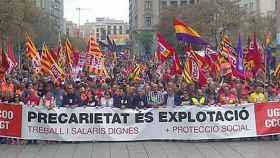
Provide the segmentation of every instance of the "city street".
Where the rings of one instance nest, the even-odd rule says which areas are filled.
[[[165,142],[136,142],[104,143],[92,143],[70,144],[29,145],[0,145],[0,158],[50,158],[48,157],[56,158],[101,158],[99,157],[106,158],[278,158],[280,154],[279,145],[280,147],[280,141],[243,142],[223,142],[201,143],[173,142]]]
[[[0,0],[0,158],[280,158],[280,0],[93,0]]]

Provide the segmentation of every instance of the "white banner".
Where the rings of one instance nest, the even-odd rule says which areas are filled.
[[[48,110],[44,108],[37,108],[23,107],[22,126],[22,139],[50,140],[65,141],[123,141],[146,140],[166,139],[179,140],[221,139],[232,138],[253,137],[257,136],[256,131],[254,104],[248,104],[240,106],[233,105],[220,107],[205,107],[187,106],[172,108],[166,108],[139,110],[140,111],[128,109],[123,110],[106,107],[92,108],[78,108],[72,109],[60,108],[56,108],[52,110]]]

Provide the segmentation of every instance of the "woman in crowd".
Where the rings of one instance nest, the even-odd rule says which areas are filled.
[[[30,106],[34,107],[35,106],[39,106],[40,104],[40,97],[38,95],[37,91],[34,89],[32,89],[29,96],[27,98],[27,105]]]
[[[101,101],[101,106],[104,107],[113,107],[113,98],[111,94],[111,92],[107,91],[105,91],[104,96],[103,98],[102,96],[100,103]]]
[[[45,95],[41,98],[40,105],[45,107],[49,110],[54,109],[52,108],[56,107],[56,103],[55,99],[50,90],[48,90]]]

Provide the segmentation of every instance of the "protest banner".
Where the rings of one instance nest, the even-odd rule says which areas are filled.
[[[80,107],[72,109],[62,108],[56,108],[49,110],[43,107],[33,107],[5,104],[1,104],[0,119],[0,135],[7,137],[19,137],[23,139],[42,140],[67,141],[126,141],[149,140],[189,140],[220,139],[252,137],[277,134],[280,133],[279,122],[280,118],[279,111],[279,103],[271,102],[273,103],[230,105],[219,107],[212,107],[206,106],[202,107],[192,106],[186,106],[162,108],[153,109],[155,108],[137,110],[129,109],[122,109],[107,107]]]

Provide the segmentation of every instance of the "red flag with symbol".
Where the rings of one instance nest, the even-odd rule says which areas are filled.
[[[171,56],[175,53],[175,49],[168,43],[162,35],[158,32],[157,35],[157,58],[162,62],[164,62]]]

